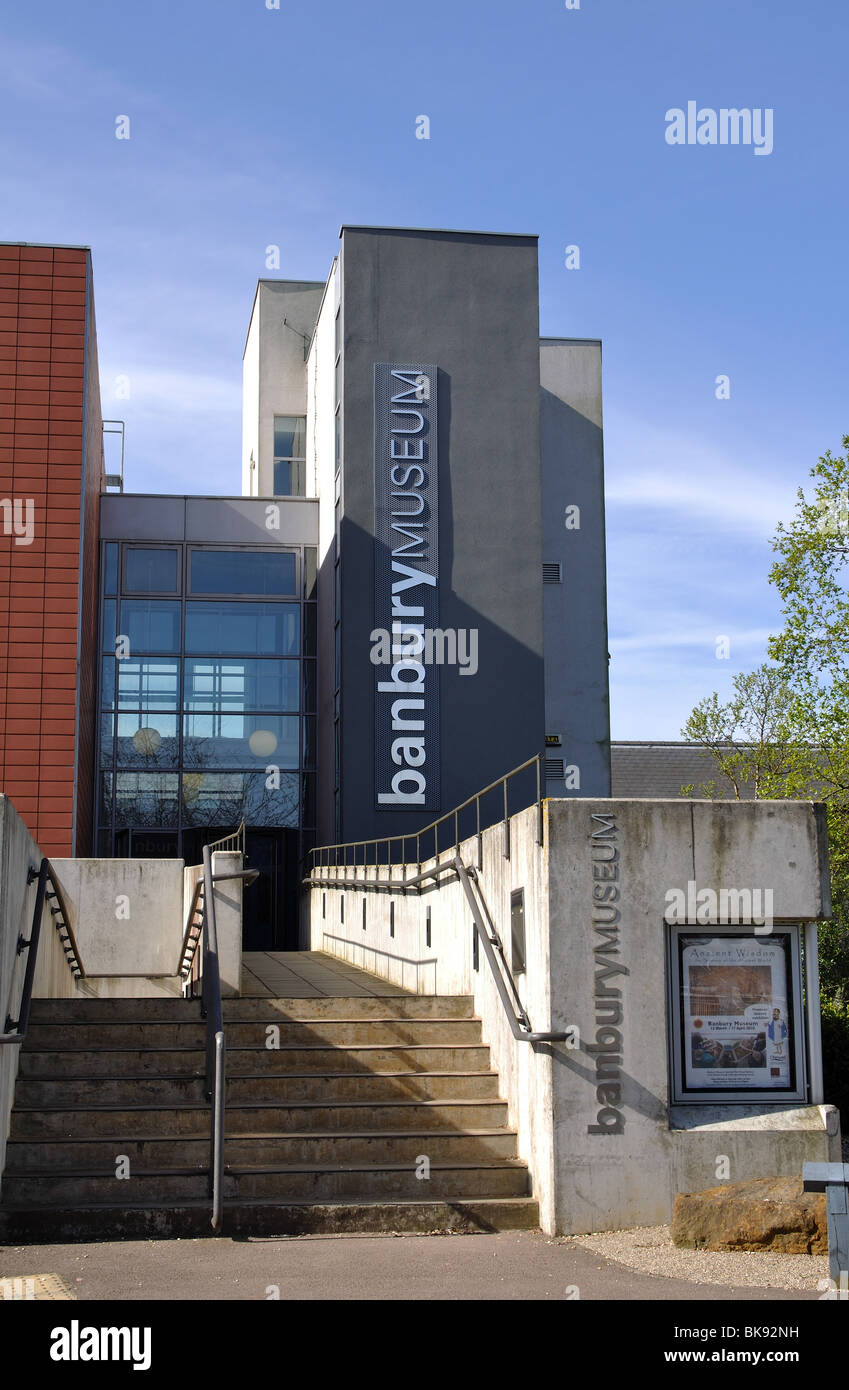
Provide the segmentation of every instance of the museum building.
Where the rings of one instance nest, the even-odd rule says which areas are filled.
[[[74,370],[79,384],[73,573],[64,576],[76,632],[74,763],[62,767],[68,804],[54,842],[35,824],[47,851],[122,857],[199,859],[201,846],[245,822],[248,861],[266,871],[246,913],[245,943],[256,948],[288,945],[303,857],[314,844],[413,833],[545,748],[546,790],[553,795],[610,795],[600,343],[539,336],[537,240],[534,236],[345,226],[326,283],[264,279],[257,285],[244,352],[242,493],[232,497],[133,494],[103,473],[102,454],[90,444],[96,401],[90,256],[82,250],[90,328],[75,340]],[[99,547],[98,633],[83,621],[95,566],[80,559]],[[56,476],[49,435],[44,435],[26,479]],[[44,662],[18,688],[22,703],[43,698]],[[45,584],[39,652],[53,641]],[[4,546],[13,566],[22,559],[10,533]],[[47,751],[42,720],[31,751]],[[7,248],[23,264],[32,248]],[[21,274],[17,296],[33,293]],[[84,504],[94,486],[99,509]]]

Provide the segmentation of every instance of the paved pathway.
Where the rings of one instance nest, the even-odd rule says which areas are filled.
[[[287,998],[348,997],[407,995],[408,991],[328,954],[304,951],[300,952],[245,952],[242,958],[242,995]]]
[[[642,1274],[606,1260],[565,1239],[550,1239],[536,1231],[475,1236],[394,1236],[306,1237],[282,1239],[147,1241],[54,1246],[0,1247],[0,1279],[48,1273],[58,1276],[79,1300],[268,1300],[278,1291],[280,1300],[569,1300],[612,1300],[790,1301],[816,1299],[818,1294],[698,1284]]]

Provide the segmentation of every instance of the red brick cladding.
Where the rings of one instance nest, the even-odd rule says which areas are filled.
[[[45,854],[89,853],[94,665],[91,634],[96,603],[97,545],[96,493],[100,490],[102,452],[96,370],[89,253],[82,249],[0,245],[0,498],[33,502],[34,535],[31,544],[18,544],[15,536],[0,527],[0,783]],[[85,558],[83,650],[79,649],[81,539]],[[75,740],[77,725],[78,662],[82,672],[79,747]],[[75,817],[75,768],[76,760],[81,814]],[[85,488],[86,535],[82,537],[81,497]]]

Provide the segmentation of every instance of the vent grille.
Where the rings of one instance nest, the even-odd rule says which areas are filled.
[[[544,562],[542,567],[543,571],[543,584],[562,584],[562,568],[560,562]]]
[[[546,781],[563,780],[565,776],[564,763],[564,758],[545,758],[544,762],[545,772]]]

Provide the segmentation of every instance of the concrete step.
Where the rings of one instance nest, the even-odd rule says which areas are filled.
[[[299,1100],[323,1101],[328,1104],[343,1100],[384,1101],[414,1097],[467,1100],[498,1100],[498,1076],[492,1072],[438,1074],[431,1072],[406,1072],[398,1073],[309,1074],[301,1076],[262,1074],[257,1076],[226,1074],[226,1105],[243,1103],[290,1104]],[[139,1076],[48,1079],[24,1077],[17,1082],[15,1108],[22,1110],[47,1109],[58,1107],[126,1106],[151,1105],[166,1108],[185,1103],[201,1104],[206,1096],[206,1084],[203,1075],[166,1077],[143,1075]]]
[[[424,1151],[432,1163],[491,1162],[516,1158],[516,1134],[503,1128],[459,1133],[450,1131],[343,1133],[321,1132],[231,1135],[225,1141],[225,1163],[235,1168],[263,1166],[379,1164],[383,1162],[413,1164]],[[197,1137],[175,1136],[166,1139],[159,1136],[12,1141],[8,1144],[6,1175],[25,1175],[34,1171],[115,1171],[116,1154],[126,1155],[132,1169],[207,1168],[210,1159],[209,1133],[199,1129]]]
[[[316,1020],[308,1022],[280,1022],[275,1042],[282,1047],[323,1043],[337,1047],[354,1047],[368,1044],[390,1046],[433,1044],[469,1045],[481,1043],[481,1025],[478,1020],[449,1018],[397,1019],[385,1018]],[[61,1050],[68,1047],[89,1050],[120,1047],[150,1047],[161,1049],[185,1046],[205,1047],[205,1027],[202,1023],[136,1019],[119,1022],[93,1023],[30,1023],[25,1046],[41,1050]],[[266,1024],[258,1020],[250,1022],[231,1022],[226,1025],[227,1047],[266,1046]]]
[[[261,1020],[279,1022],[284,1020],[301,1021],[341,1018],[457,1018],[466,1019],[474,1017],[474,1000],[469,996],[384,995],[378,996],[339,996],[319,998],[278,998],[264,997],[235,999],[225,998],[222,1003],[225,1022]],[[97,999],[76,998],[61,1000],[33,999],[31,1010],[31,1023],[98,1023],[136,1021],[190,1022],[201,1018],[200,1001],[175,998],[126,999]]]
[[[420,1197],[425,1189],[434,1200],[529,1196],[528,1170],[524,1164],[508,1160],[500,1162],[439,1164],[431,1162],[429,1179],[418,1178],[416,1161],[401,1163],[353,1164],[349,1166],[297,1165],[224,1170],[224,1198],[247,1200],[372,1200]],[[71,1171],[4,1175],[3,1204],[12,1207],[51,1207],[92,1203],[181,1202],[202,1200],[209,1189],[205,1170],[134,1170],[129,1178],[117,1179],[113,1163],[109,1172],[99,1175]]]
[[[442,1201],[421,1199],[417,1200],[318,1203],[309,1201],[264,1202],[230,1201],[224,1209],[223,1235],[233,1237],[449,1232],[472,1234],[518,1229],[536,1229],[539,1224],[538,1202],[530,1197]],[[69,1207],[13,1209],[0,1205],[0,1245],[126,1239],[168,1239],[211,1236],[209,1200],[170,1205],[130,1203],[125,1200],[118,1203]]]
[[[228,1105],[226,1113],[227,1133],[340,1132],[451,1130],[460,1131],[499,1128],[507,1126],[506,1101],[442,1099],[328,1101],[326,1096],[319,1100],[273,1107],[259,1102]],[[209,1105],[188,1103],[171,1107],[153,1105],[69,1107],[26,1109],[16,1106],[12,1113],[10,1139],[107,1137],[142,1133],[163,1136],[207,1133]]]
[[[330,1048],[322,1045],[299,1048],[227,1047],[226,1066],[227,1075],[282,1075],[341,1072],[362,1073],[489,1071],[490,1051],[486,1045],[423,1044],[393,1047],[373,1046],[344,1049]],[[199,1076],[205,1074],[205,1050],[195,1047],[37,1050],[26,1046],[20,1056],[19,1077],[29,1079],[141,1076]]]

